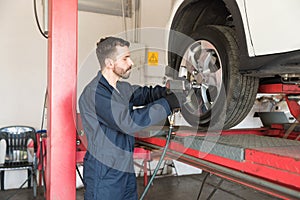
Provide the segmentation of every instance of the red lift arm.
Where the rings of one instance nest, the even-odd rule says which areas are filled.
[[[205,138],[206,133],[196,132],[198,133],[192,133],[187,130],[181,130],[175,134],[174,138],[169,145],[168,156],[186,163],[200,168],[224,178],[231,180],[284,199],[296,199],[300,198],[300,150],[299,131],[290,130],[290,132],[287,136],[283,126],[275,125],[268,128],[228,130],[223,131],[216,142],[211,142]],[[292,114],[297,118],[300,114],[300,105],[298,104],[300,91],[300,87],[296,85],[280,84],[261,85],[259,92],[266,93],[279,93],[284,94]],[[138,138],[137,142],[143,146],[157,149],[161,149],[165,145],[166,139],[161,137],[143,138]],[[210,146],[210,149],[204,146]],[[203,145],[205,141],[207,145]]]

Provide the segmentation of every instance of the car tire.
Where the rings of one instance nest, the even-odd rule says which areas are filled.
[[[213,25],[207,25],[199,28],[193,32],[190,36],[193,40],[188,40],[177,43],[177,48],[180,47],[176,52],[180,52],[176,59],[179,60],[180,66],[174,66],[178,73],[178,77],[186,79],[193,84],[193,88],[187,96],[187,101],[182,108],[182,116],[192,125],[197,126],[201,129],[228,129],[240,123],[247,115],[253,106],[256,96],[259,83],[259,78],[242,75],[239,71],[240,61],[239,52],[239,47],[235,36],[235,32],[229,27]]]

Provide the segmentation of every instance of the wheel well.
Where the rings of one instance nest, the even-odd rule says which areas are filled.
[[[173,20],[172,29],[188,35],[194,30],[201,26],[210,24],[211,25],[230,25],[228,24],[231,14],[228,10],[223,0],[201,0],[195,1],[188,0],[183,3],[178,10]]]
[[[175,32],[179,32],[189,37],[195,30],[199,30],[199,27],[206,25],[219,25],[231,27],[234,30],[240,51],[239,53],[240,65],[239,69],[241,73],[251,75],[249,76],[264,77],[272,77],[275,75],[289,73],[290,71],[288,67],[281,67],[281,65],[292,63],[295,63],[295,55],[297,58],[297,64],[299,59],[299,52],[292,52],[250,57],[248,53],[244,26],[240,11],[236,1],[228,0],[185,0],[178,9],[174,17],[170,28]],[[169,42],[169,48],[172,52],[168,56],[168,60],[169,66],[173,66],[174,69],[178,69],[180,63],[177,57],[179,56],[174,52],[174,48],[180,48],[176,37],[173,37],[170,33]],[[177,76],[166,70],[166,76]]]
[[[177,32],[190,36],[192,32],[196,30],[200,27],[206,25],[221,25],[231,27],[235,31],[240,51],[241,60],[248,61],[249,57],[247,52],[247,48],[244,30],[244,28],[240,11],[236,1],[228,0],[185,0],[182,4],[178,9],[174,17],[171,25],[171,29]],[[169,60],[169,64],[174,66],[176,63],[175,55],[171,53],[168,58]],[[171,49],[172,43],[176,42],[172,40],[172,37],[170,37],[169,44],[169,49]],[[241,66],[247,66],[246,63]]]

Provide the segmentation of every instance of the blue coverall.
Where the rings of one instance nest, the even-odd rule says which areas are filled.
[[[83,127],[86,134],[88,143],[87,152],[84,159],[84,171],[83,171],[85,190],[85,200],[130,200],[134,200],[138,199],[135,173],[133,163],[133,153],[135,140],[134,133],[145,128],[158,123],[166,119],[171,112],[170,108],[166,99],[162,98],[165,93],[165,88],[159,86],[153,87],[147,87],[133,86],[126,82],[117,81],[117,89],[112,88],[99,70],[98,75],[86,86],[81,95],[79,101],[79,106]],[[139,106],[138,110],[133,106]]]

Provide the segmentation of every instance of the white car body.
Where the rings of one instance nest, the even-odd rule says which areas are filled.
[[[177,0],[174,4],[168,30],[170,30],[168,44],[168,66],[165,72],[166,76],[176,79],[185,80],[192,85],[193,89],[188,91],[188,100],[182,110],[185,119],[191,124],[207,130],[211,126],[219,125],[220,121],[224,120],[224,126],[219,128],[231,128],[243,120],[252,108],[260,85],[279,83],[300,85],[300,28],[299,24],[300,14],[300,0]]]
[[[292,51],[300,49],[300,25],[299,27],[300,14],[299,10],[300,6],[300,1],[298,0],[236,0],[242,18],[248,53],[250,57],[280,53]],[[173,10],[170,21],[171,22],[178,9],[185,0],[177,0],[174,4]]]

